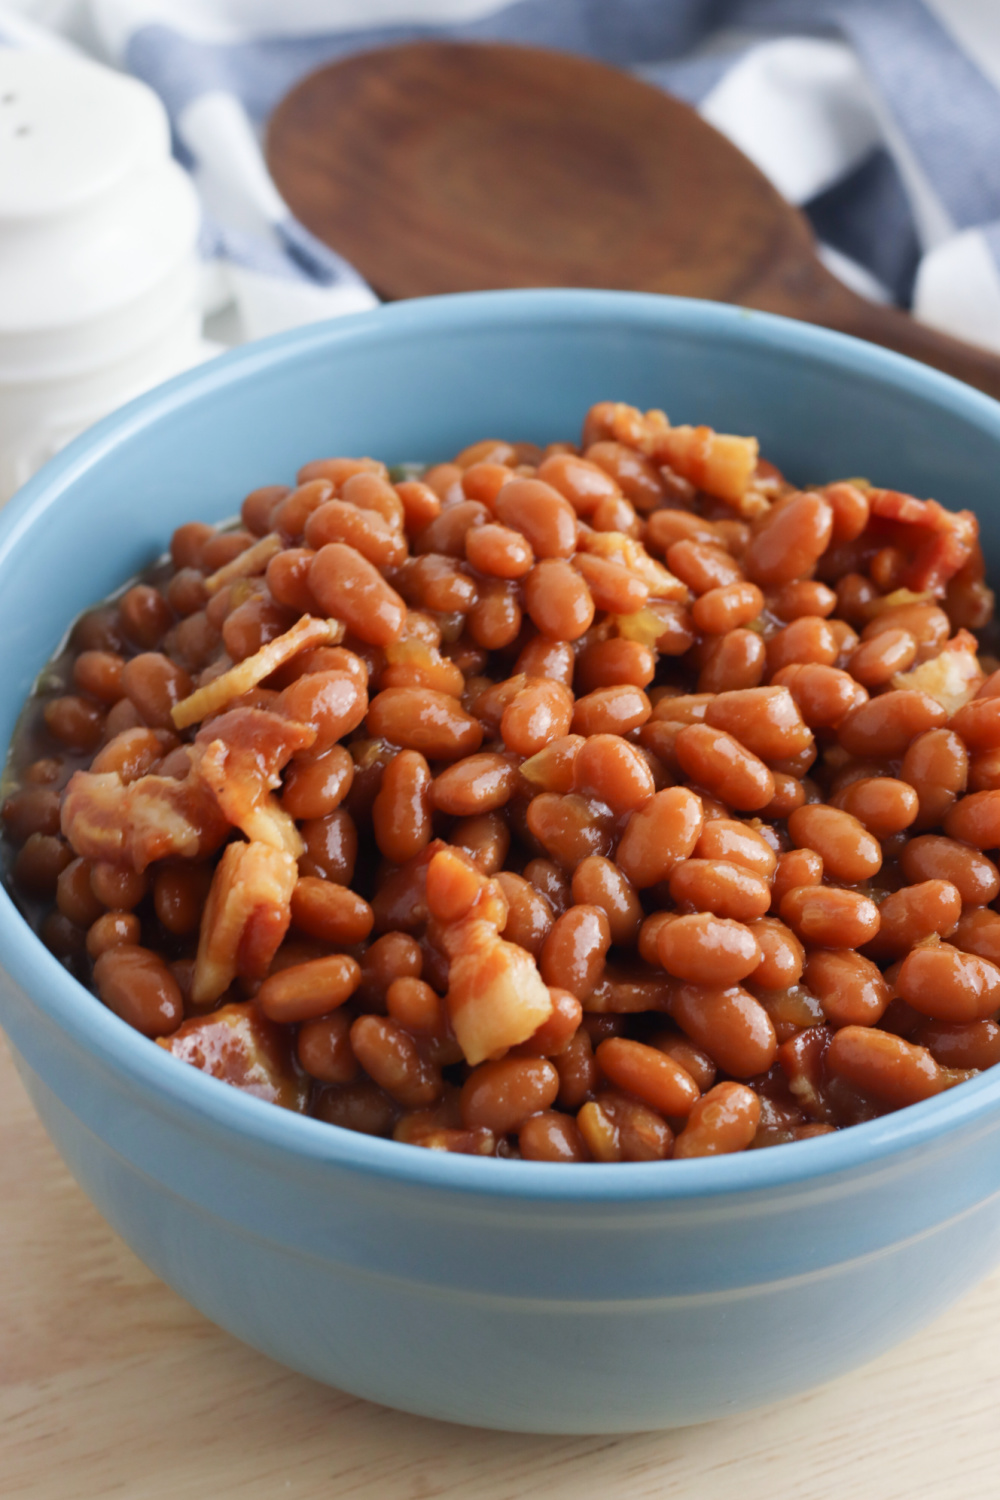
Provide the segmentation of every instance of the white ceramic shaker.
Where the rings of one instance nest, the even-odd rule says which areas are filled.
[[[197,198],[185,174],[171,158],[168,120],[159,99],[142,83],[76,56],[0,47],[0,504],[71,437],[130,398],[205,357],[200,331]]]

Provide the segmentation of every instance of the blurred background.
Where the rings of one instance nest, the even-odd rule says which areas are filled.
[[[301,324],[378,305],[361,272],[292,216],[267,168],[263,146],[268,119],[287,93],[317,68],[372,48],[420,40],[497,41],[573,52],[624,69],[691,105],[753,161],[785,199],[806,213],[826,267],[861,296],[907,310],[928,325],[1000,353],[1000,4],[992,0],[389,0],[0,0],[0,501],[77,431],[142,390],[221,349]]]

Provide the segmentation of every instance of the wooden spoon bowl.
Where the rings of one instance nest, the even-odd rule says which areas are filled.
[[[270,119],[266,150],[270,170],[291,211],[319,238],[350,260],[384,299],[500,287],[587,286],[669,293],[732,302],[825,325],[906,353],[1000,397],[1000,358],[925,327],[899,311],[857,297],[821,265],[809,224],[738,149],[681,101],[616,69],[573,55],[505,44],[411,43],[353,56],[312,73],[281,102]]]

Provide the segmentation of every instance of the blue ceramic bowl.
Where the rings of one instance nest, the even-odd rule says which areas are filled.
[[[696,1422],[780,1398],[848,1371],[917,1329],[1000,1260],[1000,1068],[924,1104],[826,1138],[713,1161],[570,1167],[447,1156],[342,1131],[256,1101],[182,1064],[134,1033],[64,972],[0,893],[0,1016],[39,1114],[80,1184],[140,1258],[210,1318],[282,1363],[351,1392],[416,1413],[500,1428],[573,1434],[645,1429]],[[442,459],[483,434],[540,441],[575,436],[587,406],[604,397],[666,408],[672,418],[760,435],[763,450],[799,483],[855,474],[978,511],[992,555],[999,551],[1000,406],[949,379],[877,348],[798,323],[706,303],[627,294],[545,291],[471,295],[403,304],[267,340],[180,377],[94,428],[39,474],[0,519],[0,744],[7,741],[27,692],[73,616],[151,560],[180,521],[231,515],[249,488],[289,478],[304,460],[331,452],[372,453],[391,461]]]

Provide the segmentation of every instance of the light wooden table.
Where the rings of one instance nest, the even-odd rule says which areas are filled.
[[[1000,1489],[1000,1272],[928,1330],[859,1374],[779,1407],[673,1433],[594,1439],[525,1437],[464,1429],[399,1414],[329,1390],[284,1370],[210,1325],[149,1273],[109,1229],[70,1178],[36,1119],[0,1042],[0,1495],[6,1500],[323,1500],[599,1500],[998,1500]]]

